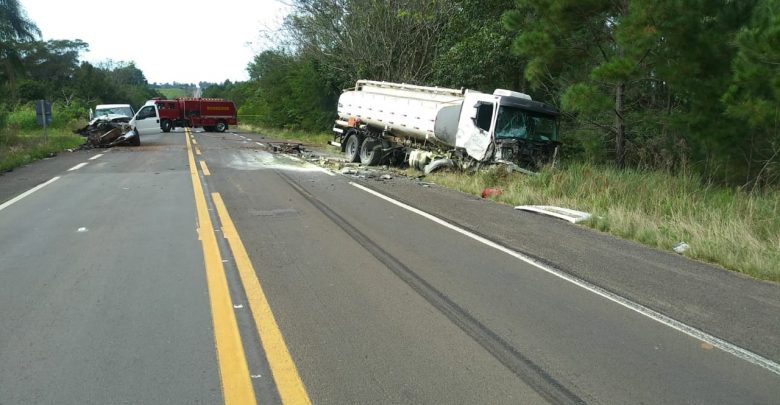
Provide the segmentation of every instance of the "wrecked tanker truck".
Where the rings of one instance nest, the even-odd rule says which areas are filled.
[[[412,167],[429,172],[445,166],[456,166],[464,169],[482,164],[501,163],[533,170],[555,159],[560,145],[558,134],[558,112],[550,106],[533,100],[525,94],[498,88],[491,94],[470,90],[420,86],[364,80],[359,80],[354,89],[344,90],[338,101],[338,119],[333,129],[335,138],[330,144],[341,148],[349,162],[360,162],[367,165],[408,163]]]

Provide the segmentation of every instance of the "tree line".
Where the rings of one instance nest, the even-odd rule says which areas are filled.
[[[473,89],[490,92],[499,87],[528,92],[533,98],[553,105],[561,111],[565,158],[674,172],[695,170],[708,180],[735,185],[760,186],[780,183],[780,0],[660,0],[656,1],[624,0],[294,0],[281,32],[273,33],[278,47],[257,54],[249,66],[250,81],[210,86],[203,95],[233,97],[240,105],[244,120],[275,127],[293,127],[308,130],[325,130],[331,126],[339,93],[360,78]]]
[[[73,118],[85,118],[88,108],[101,103],[126,103],[137,107],[159,94],[150,88],[142,71],[132,62],[106,61],[96,65],[79,60],[80,53],[88,50],[88,44],[80,40],[63,39],[42,41],[40,29],[26,15],[18,0],[0,0],[0,127],[4,127],[3,118],[10,112],[20,109],[31,108],[30,104],[36,100],[43,99],[54,102],[56,110]]]

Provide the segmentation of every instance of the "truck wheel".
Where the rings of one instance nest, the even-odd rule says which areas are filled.
[[[163,132],[167,133],[171,131],[172,127],[172,125],[171,121],[166,119],[167,120],[162,120],[160,125]]]
[[[376,141],[377,140],[369,138],[364,140],[361,146],[359,155],[361,163],[368,166],[374,166],[380,163],[381,157],[381,143]]]
[[[221,132],[219,133],[225,132],[225,131],[228,127],[226,123],[223,121],[219,121],[214,128],[215,128],[216,132]]]
[[[362,137],[356,133],[349,136],[346,141],[344,151],[346,160],[351,163],[358,162],[360,161],[360,149],[362,142]]]

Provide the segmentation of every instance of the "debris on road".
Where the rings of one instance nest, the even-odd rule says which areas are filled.
[[[129,117],[124,117],[110,118],[102,116],[91,121],[87,126],[73,131],[75,133],[86,137],[85,143],[79,149],[106,148],[125,144],[135,146],[140,145],[140,138],[132,129],[128,123]]]
[[[531,205],[515,206],[515,210],[524,210],[554,217],[565,220],[572,223],[576,223],[587,220],[591,217],[590,213],[554,206]]]
[[[271,147],[273,152],[277,153],[296,154],[300,154],[306,151],[302,143],[289,143],[283,142],[285,143],[268,143]]]
[[[681,241],[673,245],[672,249],[678,254],[682,254],[690,248],[690,246],[685,242]]]
[[[503,193],[503,189],[499,187],[489,187],[482,190],[481,195],[482,198],[495,197],[499,196]]]

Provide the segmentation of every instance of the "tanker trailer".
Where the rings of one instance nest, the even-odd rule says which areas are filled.
[[[366,165],[407,163],[411,166],[428,172],[443,166],[455,165],[464,168],[479,164],[501,163],[514,165],[533,170],[555,158],[560,143],[558,137],[558,112],[549,106],[533,100],[525,94],[498,88],[492,95],[472,90],[442,88],[363,80],[359,80],[354,89],[346,89],[338,100],[338,116],[334,128],[334,140],[329,143],[342,149],[348,162],[360,162]]]

